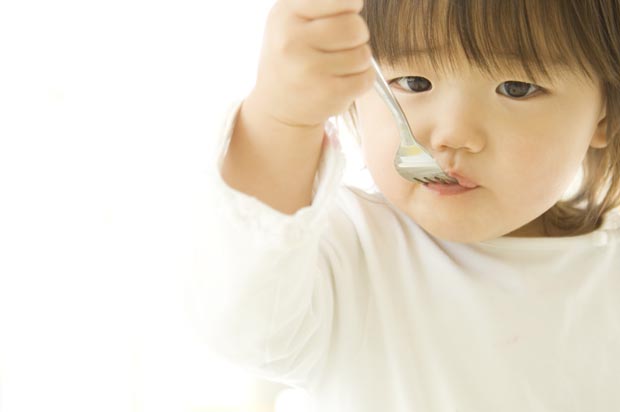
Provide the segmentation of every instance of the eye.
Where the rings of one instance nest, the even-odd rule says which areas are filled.
[[[401,88],[406,91],[417,93],[428,91],[432,89],[432,85],[430,81],[424,77],[416,76],[409,76],[405,77],[401,77],[393,80],[389,83],[396,83]]]
[[[530,83],[515,81],[508,81],[499,85],[497,89],[499,93],[512,98],[519,98],[528,97],[542,90],[542,88],[536,85]]]

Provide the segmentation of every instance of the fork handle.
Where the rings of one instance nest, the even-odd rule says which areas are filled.
[[[371,63],[375,72],[376,76],[374,84],[375,89],[387,105],[399,129],[399,133],[401,140],[401,145],[408,146],[418,146],[423,152],[427,152],[425,148],[423,147],[416,141],[405,115],[401,107],[384,77],[374,57],[371,57]]]

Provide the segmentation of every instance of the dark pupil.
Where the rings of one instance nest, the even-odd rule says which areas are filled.
[[[505,88],[508,94],[514,97],[522,97],[526,95],[530,88],[530,84],[522,82],[506,82]]]
[[[419,92],[424,91],[430,89],[431,85],[429,80],[422,77],[416,77],[410,77],[407,79],[407,83],[411,90]]]

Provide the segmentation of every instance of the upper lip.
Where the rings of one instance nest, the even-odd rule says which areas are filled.
[[[448,175],[456,179],[461,186],[468,188],[472,188],[479,187],[477,183],[471,179],[460,174],[454,171],[451,170],[446,172]]]

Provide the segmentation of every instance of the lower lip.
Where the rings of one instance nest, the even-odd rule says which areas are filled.
[[[448,184],[432,183],[428,183],[423,185],[429,190],[435,192],[440,195],[443,196],[459,195],[474,190],[479,187],[470,188],[464,187],[458,184]]]

